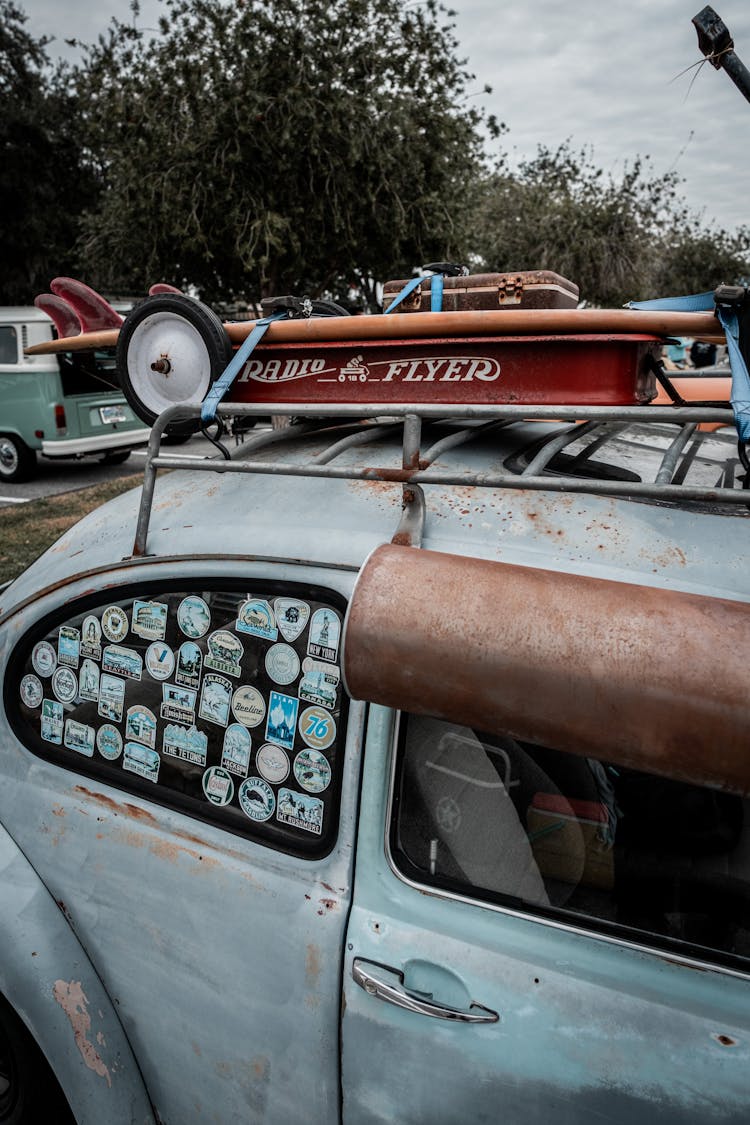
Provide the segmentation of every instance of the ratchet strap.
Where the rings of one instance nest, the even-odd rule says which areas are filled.
[[[629,303],[628,307],[638,310],[683,311],[689,312],[715,310],[716,315],[725,332],[732,379],[730,399],[734,414],[739,441],[745,446],[750,440],[750,377],[747,366],[747,360],[741,342],[741,315],[749,318],[748,290],[743,286],[723,285],[712,291],[681,297],[675,297]]]
[[[217,407],[227,392],[236,377],[264,335],[272,322],[281,319],[288,319],[288,311],[278,311],[256,321],[254,328],[238,349],[229,364],[209,390],[202,404],[201,411],[201,422],[204,427],[215,420]]]
[[[444,276],[466,276],[469,272],[467,267],[458,263],[442,262],[426,264],[423,268],[432,272],[426,275],[410,279],[383,313],[387,314],[391,313],[424,282],[430,280],[430,312],[441,312],[443,307]]]

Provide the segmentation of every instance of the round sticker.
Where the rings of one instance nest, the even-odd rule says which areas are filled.
[[[42,701],[43,695],[43,688],[41,682],[36,675],[28,674],[22,678],[20,686],[20,693],[23,703],[28,707],[33,709],[39,707]]]
[[[316,750],[307,748],[299,752],[294,761],[294,775],[301,787],[312,793],[319,793],[325,790],[331,782],[331,767],[325,756]]]
[[[162,641],[154,641],[148,648],[145,655],[145,662],[148,673],[156,680],[164,680],[170,677],[174,669],[175,659],[171,648]]]
[[[76,674],[70,669],[64,666],[57,668],[52,678],[52,688],[55,695],[61,703],[68,703],[74,700],[78,692],[78,682]]]
[[[35,645],[32,652],[32,665],[37,674],[43,677],[47,677],[51,675],[55,669],[57,664],[57,656],[55,650],[51,644],[45,640]]]
[[[210,613],[207,603],[200,597],[196,595],[190,595],[182,600],[177,611],[177,619],[179,626],[183,633],[192,638],[198,638],[204,636],[210,627]]]
[[[336,733],[336,725],[333,716],[320,706],[312,706],[305,709],[299,719],[299,731],[307,745],[317,750],[323,750],[329,747],[334,740]]]
[[[104,723],[99,729],[96,738],[96,745],[101,755],[108,760],[114,760],[118,758],[122,750],[123,741],[120,733],[113,725]]]
[[[271,646],[268,650],[265,657],[265,666],[269,677],[277,683],[283,685],[291,684],[297,677],[300,669],[300,661],[298,655],[290,645],[283,643],[278,643]]]
[[[261,776],[270,782],[278,784],[286,779],[289,773],[289,759],[285,751],[280,747],[266,742],[257,752],[256,759],[256,767]]]
[[[234,716],[239,722],[248,727],[255,727],[263,721],[266,711],[266,703],[258,690],[250,686],[240,686],[233,694],[231,705]]]
[[[275,798],[273,792],[267,782],[258,777],[251,777],[242,782],[239,789],[239,803],[244,813],[252,820],[258,822],[267,821],[273,814],[275,807]]]
[[[204,771],[202,782],[205,796],[213,805],[224,806],[231,802],[234,792],[234,783],[229,771],[219,766],[213,766]]]
[[[125,638],[128,632],[129,625],[127,616],[123,609],[118,606],[111,606],[104,610],[102,617],[102,630],[107,639],[113,642],[118,642]]]

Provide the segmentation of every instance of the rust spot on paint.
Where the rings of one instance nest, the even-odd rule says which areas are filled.
[[[54,998],[63,1009],[69,1020],[74,1034],[75,1042],[87,1067],[106,1080],[109,1087],[112,1085],[109,1070],[94,1046],[88,1039],[88,1034],[91,1028],[91,1020],[87,1007],[88,1002],[80,981],[69,981],[57,980],[53,987]]]
[[[320,907],[317,912],[320,915],[335,908],[337,904],[337,900],[329,898],[323,898],[319,900],[320,904]]]
[[[52,807],[52,812],[54,816],[61,817],[65,817],[66,813],[65,809],[57,804]]]
[[[715,1036],[717,1042],[724,1046],[737,1046],[736,1040],[724,1034],[720,1034]]]

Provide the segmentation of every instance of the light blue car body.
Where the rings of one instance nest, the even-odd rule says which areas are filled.
[[[388,709],[351,702],[347,724],[337,837],[330,853],[316,860],[287,854],[36,756],[15,736],[4,707],[0,717],[0,991],[18,1012],[47,1056],[78,1122],[263,1123],[505,1122],[526,1125],[745,1123],[750,1115],[750,985],[745,973],[409,882],[398,870],[387,841],[399,716]],[[353,481],[221,476],[184,472],[159,480],[145,558],[131,557],[138,492],[119,497],[78,524],[0,596],[0,656],[4,662],[38,621],[94,593],[116,605],[118,588],[172,581],[197,590],[206,579],[303,583],[350,597],[358,571],[373,548],[392,537],[401,511],[401,487]],[[745,519],[592,496],[569,497],[535,492],[472,494],[447,486],[429,486],[424,548],[749,601]],[[353,982],[355,960],[459,1009],[479,1004],[498,1013],[498,1022],[473,1025],[435,1020],[382,1002]],[[483,452],[465,449],[447,456],[446,463],[481,467]],[[374,453],[354,451],[347,458],[370,464]]]

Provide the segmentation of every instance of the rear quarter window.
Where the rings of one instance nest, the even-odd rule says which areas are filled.
[[[82,602],[40,623],[19,643],[11,658],[5,685],[5,709],[16,736],[32,752],[64,768],[94,777],[295,855],[319,856],[330,850],[336,837],[347,702],[340,678],[339,649],[345,603],[333,592],[298,586],[253,583],[242,587],[202,582],[194,586],[149,586]]]

